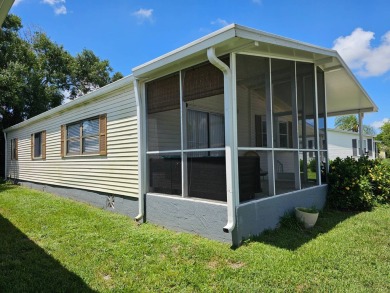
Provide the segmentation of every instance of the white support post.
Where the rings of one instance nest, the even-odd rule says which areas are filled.
[[[363,143],[363,122],[364,114],[363,112],[359,112],[358,116],[359,118],[359,125],[358,129],[359,133],[359,154],[360,156],[364,156]]]
[[[292,130],[293,148],[298,150],[299,146],[299,142],[298,119],[298,110],[297,93],[297,89],[296,66],[296,62],[294,62],[294,67],[292,71],[293,75],[293,82],[291,83],[292,87],[291,89],[292,101]],[[299,152],[298,151],[294,151],[294,159],[295,187],[297,190],[301,189],[300,170]]]
[[[267,146],[272,149],[270,153],[269,151],[267,155],[268,171],[268,181],[269,195],[272,196],[276,194],[275,185],[275,169],[274,162],[275,164],[274,155],[274,135],[273,116],[272,95],[272,91],[271,68],[271,58],[268,61],[268,73],[265,77],[266,83],[266,109],[267,113],[266,117],[267,123]]]
[[[320,149],[319,129],[318,116],[318,86],[317,73],[316,66],[317,65],[313,64],[314,75],[315,91],[315,119],[314,123],[315,127],[315,138],[316,144],[315,142],[316,149],[317,149],[315,153],[316,155],[317,185],[321,185],[321,170],[320,153],[319,149]]]
[[[181,123],[180,121],[181,129],[181,161],[182,191],[182,197],[188,197],[188,178],[187,157],[187,152],[183,152],[184,149],[187,149],[187,115],[186,104],[183,100],[183,84],[184,80],[183,71],[180,71],[180,114]]]
[[[138,222],[144,218],[144,197],[146,193],[147,179],[146,152],[147,148],[146,129],[146,112],[145,103],[142,99],[142,95],[145,91],[141,92],[139,80],[135,79],[134,82],[134,88],[137,107],[137,114],[138,136],[138,169],[139,183],[138,181],[139,189],[138,187],[139,193],[138,197],[139,213],[135,218]]]

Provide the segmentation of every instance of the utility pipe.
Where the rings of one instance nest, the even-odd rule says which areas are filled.
[[[227,207],[228,221],[223,230],[226,233],[232,232],[236,225],[236,205],[237,207],[236,197],[238,193],[236,189],[237,184],[235,178],[236,168],[234,150],[238,150],[234,143],[235,142],[234,133],[234,109],[232,100],[232,72],[230,68],[216,56],[214,47],[207,48],[207,55],[208,59],[212,64],[223,72],[224,76],[224,96],[225,130],[225,138],[226,172],[227,194]]]
[[[145,178],[144,175],[144,142],[143,129],[144,129],[142,117],[143,117],[142,113],[142,102],[140,93],[139,88],[139,83],[138,79],[134,79],[134,89],[136,100],[137,115],[138,135],[138,166],[139,188],[138,186],[139,192],[138,200],[139,212],[135,218],[136,222],[142,220],[144,216],[144,196],[145,192],[144,183]]]

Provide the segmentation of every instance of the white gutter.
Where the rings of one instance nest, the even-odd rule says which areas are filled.
[[[134,85],[134,89],[136,101],[137,114],[138,136],[138,162],[139,194],[138,199],[139,213],[135,218],[136,222],[142,220],[144,216],[144,196],[145,192],[144,185],[144,180],[145,180],[143,172],[144,172],[144,156],[143,152],[144,148],[143,139],[142,135],[143,135],[142,111],[142,102],[140,93],[139,88],[139,80],[135,78],[133,82]]]
[[[234,150],[238,151],[236,146],[235,148],[234,123],[234,112],[232,100],[232,70],[216,56],[214,47],[207,48],[207,57],[212,64],[223,72],[224,76],[224,108],[225,118],[225,137],[226,175],[227,197],[227,207],[228,221],[223,230],[226,233],[232,232],[236,225],[236,212],[237,200],[236,198],[238,193],[236,189],[237,185],[235,178],[236,168]]]
[[[8,165],[8,160],[7,156],[8,152],[7,148],[8,146],[7,141],[7,137],[6,132],[3,131],[4,139],[4,180],[7,180],[7,176],[8,172],[7,173]]]

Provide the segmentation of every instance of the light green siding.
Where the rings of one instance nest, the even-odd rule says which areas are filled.
[[[8,151],[8,177],[22,180],[56,185],[90,190],[134,197],[138,197],[138,134],[136,102],[132,82],[123,87],[114,89],[108,93],[89,100],[86,104],[79,105],[75,108],[56,113],[47,119],[38,121],[7,133]],[[102,114],[107,114],[107,156],[92,155],[86,156],[74,156],[61,158],[60,148],[61,142],[61,125],[96,116]],[[46,160],[31,160],[30,150],[31,146],[31,134],[46,129]],[[18,161],[10,161],[10,140],[16,137],[18,138]]]

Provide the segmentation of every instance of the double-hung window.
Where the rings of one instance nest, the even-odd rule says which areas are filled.
[[[106,115],[101,115],[97,117],[90,118],[63,126],[61,135],[62,139],[62,148],[61,152],[63,156],[66,155],[84,155],[93,154],[106,155]]]
[[[31,159],[46,159],[46,131],[42,131],[32,134],[31,135]]]

